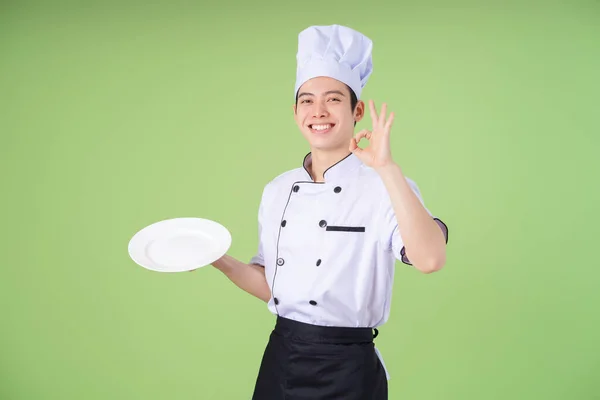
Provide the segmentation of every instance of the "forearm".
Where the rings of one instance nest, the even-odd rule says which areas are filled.
[[[211,264],[216,268],[222,272],[237,286],[248,293],[268,303],[271,296],[270,290],[266,281],[264,268],[260,266],[244,263],[228,255],[226,255]]]
[[[388,191],[404,243],[406,254],[413,266],[423,272],[430,273],[442,268],[446,260],[446,246],[444,234],[440,227],[429,214],[411,188],[398,165],[394,163],[377,170]]]

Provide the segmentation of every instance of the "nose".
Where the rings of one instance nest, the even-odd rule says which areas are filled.
[[[325,103],[321,101],[316,101],[314,107],[313,116],[316,118],[320,118],[325,117],[329,114],[328,113]]]

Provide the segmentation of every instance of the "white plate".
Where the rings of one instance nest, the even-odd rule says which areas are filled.
[[[128,248],[130,257],[139,265],[150,270],[161,272],[179,272],[192,270],[209,265],[223,256],[228,250],[231,244],[231,234],[225,227],[218,223],[210,220],[198,218],[175,218],[157,222],[144,228],[135,234],[130,241]]]

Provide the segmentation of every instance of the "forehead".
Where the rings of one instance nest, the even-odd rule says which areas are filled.
[[[299,90],[299,94],[304,92],[308,92],[317,95],[328,92],[329,91],[336,90],[348,95],[348,90],[345,84],[335,79],[328,77],[317,77],[309,80],[302,85]]]

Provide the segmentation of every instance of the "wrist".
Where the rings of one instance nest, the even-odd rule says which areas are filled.
[[[401,170],[400,166],[396,163],[392,161],[374,168],[374,170],[383,178],[392,174],[398,173],[402,171]]]
[[[226,256],[224,256],[219,259],[213,262],[211,265],[215,268],[224,273],[226,272],[228,265],[226,258]]]

